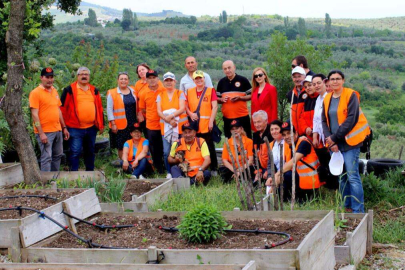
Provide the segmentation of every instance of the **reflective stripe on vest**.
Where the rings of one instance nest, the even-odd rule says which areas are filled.
[[[209,120],[211,116],[212,108],[211,99],[213,88],[207,88],[207,89],[204,95],[203,100],[201,103],[199,114],[200,114],[199,128],[198,133],[208,133],[209,131],[208,127],[209,125]],[[187,90],[187,101],[189,109],[191,112],[195,112],[198,106],[199,100],[199,98],[197,98],[197,92],[196,88],[191,88]]]
[[[306,190],[310,189],[319,188],[321,185],[318,174],[317,169],[320,165],[319,161],[314,148],[306,137],[302,136],[298,140],[296,147],[296,151],[298,150],[299,146],[303,141],[307,141],[311,146],[311,150],[309,154],[301,159],[301,160],[297,162],[297,172],[299,175],[299,185],[301,189],[306,189]],[[308,166],[301,161],[307,162],[306,163],[313,167],[313,169]]]
[[[127,126],[127,121],[125,113],[125,106],[123,100],[120,93],[118,93],[118,89],[116,87],[115,89],[111,89],[107,92],[107,96],[110,95],[113,100],[113,109],[114,121],[118,129],[121,130],[125,129]],[[133,91],[130,89],[131,94],[134,96],[136,102],[136,98],[134,95]],[[112,125],[110,121],[109,126],[111,129]]]
[[[307,164],[313,167],[316,167],[319,163],[319,161],[317,160],[311,163],[309,163]],[[298,166],[297,169],[304,169],[308,167],[306,164],[305,164]]]

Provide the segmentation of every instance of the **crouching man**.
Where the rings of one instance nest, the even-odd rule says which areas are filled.
[[[296,200],[301,203],[311,199],[315,193],[323,183],[320,182],[317,170],[320,165],[319,161],[313,146],[305,136],[300,137],[293,127],[293,136],[295,143],[296,175],[295,179],[296,187]],[[284,173],[284,180],[283,184],[284,190],[284,200],[290,200],[292,191],[292,171],[294,159],[291,154],[292,158],[285,163],[282,169]],[[282,134],[285,141],[291,148],[292,144],[291,127],[289,122],[287,122],[282,125]],[[275,174],[276,185],[278,186],[280,182],[280,171]],[[272,179],[271,177],[267,179],[266,186],[272,186]]]
[[[171,172],[173,178],[190,177],[190,184],[200,183],[207,184],[211,177],[211,172],[207,170],[211,162],[210,157],[210,153],[207,144],[204,139],[196,137],[197,127],[195,127],[191,124],[187,122],[182,127],[182,137],[179,141],[172,144],[170,154],[167,161],[172,165]]]

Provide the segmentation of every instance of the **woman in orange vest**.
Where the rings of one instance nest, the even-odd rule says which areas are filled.
[[[140,179],[145,179],[142,174],[147,171],[152,171],[151,161],[149,151],[149,141],[142,137],[142,130],[139,124],[137,123],[129,128],[132,139],[129,140],[124,143],[122,160],[121,165],[124,171],[132,174],[131,178]]]
[[[236,160],[235,147],[235,143],[233,137],[229,138],[228,141],[233,156],[236,164],[232,164],[232,161],[230,157],[226,144],[224,143],[222,155],[222,159],[224,167],[221,167],[219,170],[221,176],[224,182],[229,182],[235,179],[234,165],[237,169],[240,166],[246,169],[248,165],[252,178],[254,178],[250,180],[253,182],[255,177],[254,173],[253,160],[253,141],[247,137],[241,123],[237,118],[230,123],[231,133],[239,140],[240,136],[242,139],[243,147],[245,151],[245,154],[248,159],[248,163],[246,167],[246,161],[242,160],[242,156],[241,154],[242,148],[239,141],[236,142],[238,154],[238,163]]]
[[[359,172],[359,159],[360,149],[364,140],[370,133],[370,128],[366,118],[360,108],[360,98],[359,93],[351,89],[343,87],[345,80],[344,74],[338,70],[334,70],[329,73],[328,78],[330,82],[330,86],[333,91],[325,96],[322,117],[322,123],[325,140],[331,152],[341,152],[344,159],[344,169],[340,177],[339,188],[347,211],[357,213],[364,213],[364,194],[361,180]]]
[[[182,126],[187,120],[187,116],[185,113],[185,102],[186,98],[182,90],[175,89],[176,81],[175,74],[168,72],[163,75],[163,84],[166,90],[159,94],[156,101],[157,105],[157,112],[160,118],[161,136],[162,134],[164,163],[168,173],[165,177],[169,179],[172,178],[171,171],[171,167],[168,161],[168,156],[169,156],[172,143],[178,140],[180,135],[182,132]]]
[[[107,91],[107,113],[110,130],[110,142],[112,148],[117,148],[119,158],[122,159],[123,150],[123,146],[126,141],[131,138],[130,129],[137,121],[137,101],[134,90],[128,86],[129,82],[129,77],[127,72],[120,72],[118,76],[118,87]]]
[[[213,128],[218,106],[216,91],[212,88],[205,87],[205,82],[204,71],[198,70],[193,73],[194,84],[196,84],[196,88],[189,88],[186,93],[187,99],[187,103],[186,110],[189,117],[190,125],[195,125],[198,123],[197,137],[203,138],[207,143],[210,153],[211,163],[210,168],[214,176],[215,176],[218,165],[214,143],[212,137],[212,130]],[[196,112],[201,99],[202,98],[199,112]]]

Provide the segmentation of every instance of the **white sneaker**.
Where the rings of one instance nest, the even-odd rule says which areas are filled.
[[[133,179],[137,179],[138,178],[134,175],[130,175],[132,176],[129,178]]]
[[[169,172],[166,176],[166,179],[171,179],[172,177],[172,176]]]
[[[141,176],[140,174],[139,179],[145,179],[145,178],[142,174]]]

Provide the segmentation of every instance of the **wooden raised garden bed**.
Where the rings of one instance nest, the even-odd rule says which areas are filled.
[[[335,265],[334,248],[335,239],[334,226],[334,215],[332,211],[316,211],[254,212],[234,211],[232,212],[223,212],[224,216],[230,223],[235,220],[245,220],[251,222],[260,221],[263,226],[279,223],[291,224],[291,236],[296,239],[289,243],[292,248],[280,246],[270,249],[264,249],[264,245],[267,240],[266,236],[256,244],[257,248],[243,248],[243,242],[241,247],[230,249],[198,246],[179,249],[168,246],[168,243],[145,247],[149,243],[156,243],[149,239],[143,245],[136,243],[142,248],[116,249],[63,248],[47,248],[65,237],[66,233],[60,233],[34,245],[28,245],[22,241],[21,257],[23,262],[33,263],[37,262],[56,263],[111,263],[134,264],[144,264],[152,258],[161,258],[162,252],[165,258],[160,262],[161,265],[198,264],[247,264],[253,259],[256,263],[257,269],[300,269],[323,270],[333,269]],[[133,219],[167,220],[169,221],[179,219],[183,216],[185,212],[150,212],[148,213],[125,213],[125,217],[122,213],[102,213],[95,218],[91,218],[91,222],[108,218],[120,222],[120,217],[124,217],[127,222]],[[121,230],[111,230],[102,233],[94,242],[100,242],[103,235],[115,233]],[[302,230],[306,226],[309,232],[301,235],[294,235],[294,229]],[[148,228],[140,225],[138,230],[141,234]],[[136,233],[137,228],[129,228],[126,232]],[[31,237],[23,230],[20,237]],[[81,223],[77,228],[79,236],[82,231]],[[126,235],[126,239],[130,240],[130,236]],[[159,231],[163,233],[173,234],[173,233]],[[252,238],[258,236],[250,234]],[[172,235],[173,239],[179,236]]]
[[[22,168],[20,163],[0,163],[0,188],[11,186],[12,186],[19,183],[23,181],[24,180]]]

